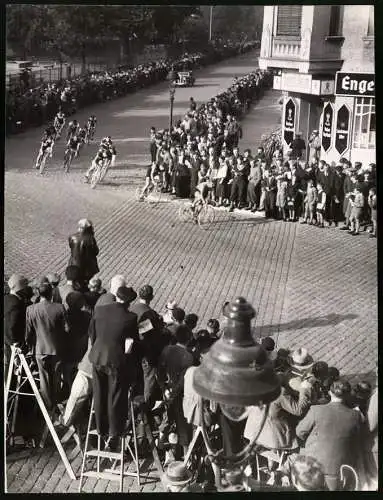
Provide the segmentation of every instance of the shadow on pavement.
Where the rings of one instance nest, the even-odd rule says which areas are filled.
[[[323,327],[331,325],[335,325],[340,323],[346,320],[350,320],[358,318],[358,315],[354,314],[350,314],[342,315],[334,313],[329,314],[324,316],[311,318],[306,318],[294,320],[283,324],[269,325],[265,325],[254,328],[254,334],[257,335],[266,331],[268,336],[274,333],[278,333],[284,331],[301,329],[302,328],[308,328]]]

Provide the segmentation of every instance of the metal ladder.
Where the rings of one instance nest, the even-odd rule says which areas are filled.
[[[138,454],[136,428],[133,401],[129,401],[130,421],[130,427],[126,434],[119,438],[120,444],[120,452],[107,451],[109,443],[109,439],[105,440],[98,433],[95,423],[94,398],[92,400],[84,451],[80,479],[79,492],[81,492],[84,480],[87,477],[117,481],[120,483],[120,492],[123,492],[123,482],[125,476],[132,476],[137,478],[138,485],[140,485],[140,471]],[[135,465],[136,472],[131,472],[125,471],[125,465],[126,451],[128,451]],[[96,457],[96,470],[85,470],[88,457]],[[101,463],[102,459],[106,459],[113,461],[112,468],[101,470]],[[90,436],[97,436],[97,449],[92,449],[88,450],[90,438]],[[104,441],[104,450],[101,450],[101,442]],[[120,462],[120,469],[116,470],[117,463]],[[130,443],[133,439],[133,451]]]

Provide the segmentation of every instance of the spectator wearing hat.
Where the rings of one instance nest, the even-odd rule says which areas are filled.
[[[345,403],[351,393],[351,388],[349,382],[337,381],[331,385],[330,392],[331,401],[327,404],[311,406],[307,414],[296,428],[298,438],[304,442],[305,454],[317,459],[323,466],[327,485],[331,491],[338,489],[340,468],[343,464],[355,467],[357,463],[361,447],[361,440],[362,418],[359,412],[347,407]]]
[[[290,475],[292,484],[297,491],[321,491],[328,490],[325,481],[323,467],[319,461],[310,456],[298,455],[294,459],[290,466]]]
[[[202,487],[197,484],[192,484],[193,476],[191,472],[187,469],[183,462],[177,461],[172,461],[168,466],[166,471],[163,475],[161,479],[166,492],[177,493],[185,492],[189,492],[202,493],[203,491]]]
[[[40,391],[45,404],[48,410],[52,410],[59,400],[60,382],[63,360],[64,362],[68,337],[69,327],[67,321],[64,305],[52,302],[52,288],[50,284],[44,282],[39,288],[40,302],[29,306],[26,311],[26,343],[35,353],[37,363],[40,377]]]
[[[163,321],[157,312],[149,306],[154,297],[153,287],[149,285],[145,285],[140,288],[138,293],[139,301],[131,306],[130,311],[137,315],[137,319],[140,342],[140,347],[142,355],[143,385],[144,383],[143,391],[146,402],[154,403],[156,394],[157,384],[157,367],[160,354],[167,343],[167,339],[162,333],[162,329]]]
[[[68,265],[76,265],[80,270],[80,280],[87,284],[87,283],[93,276],[99,272],[99,266],[98,268],[97,258],[99,251],[94,235],[94,230],[92,222],[87,219],[81,219],[78,223],[78,231],[68,238],[71,254]]]
[[[75,291],[80,291],[81,287],[80,282],[80,270],[76,265],[71,265],[66,268],[65,273],[66,279],[66,283],[58,286],[58,291],[60,296],[61,302],[67,310],[68,306],[66,300],[68,294]]]
[[[179,326],[184,324],[185,315],[185,311],[181,308],[174,302],[169,302],[166,307],[166,312],[163,318],[166,325],[166,331],[165,333],[169,339],[169,343],[176,343],[175,337],[175,333],[178,327]],[[186,327],[189,331],[191,336],[190,328]]]
[[[275,362],[277,357],[277,353],[275,351],[275,342],[273,338],[271,337],[266,337],[262,338],[261,343],[262,346],[266,351],[268,355],[270,361]]]
[[[25,338],[26,316],[26,304],[22,294],[24,290],[28,287],[28,281],[22,274],[14,274],[8,279],[8,284],[10,291],[4,298],[4,375],[5,381],[8,374],[10,358],[11,356],[11,346],[16,344],[19,348],[24,344]]]
[[[116,275],[112,277],[110,284],[110,291],[103,294],[99,297],[95,305],[95,308],[102,306],[111,304],[116,302],[116,297],[117,291],[119,287],[126,286],[126,280],[125,276],[121,275]]]
[[[299,389],[298,396],[292,393],[288,385],[288,380],[285,376],[280,376],[282,386],[280,394],[277,399],[270,403],[269,411],[262,429],[261,426],[263,420],[264,408],[256,406],[250,408],[249,415],[245,427],[244,436],[251,441],[260,430],[260,433],[256,443],[268,449],[275,449],[280,450],[287,449],[292,450],[298,448],[298,444],[295,431],[298,419],[302,418],[307,412],[310,406],[310,402],[311,384],[307,381],[301,383]]]
[[[124,426],[128,416],[128,402],[129,390],[137,380],[138,374],[138,335],[137,316],[129,310],[129,304],[136,299],[137,295],[133,289],[122,286],[116,291],[116,302],[102,307],[96,308],[89,327],[89,335],[92,345],[89,355],[89,359],[93,366],[93,375],[92,380],[94,399],[94,405],[97,429],[100,436],[120,437],[124,430]]]

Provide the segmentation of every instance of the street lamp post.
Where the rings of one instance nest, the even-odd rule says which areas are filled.
[[[169,131],[171,130],[173,121],[173,110],[174,102],[175,90],[175,86],[173,81],[171,81],[169,86],[170,104],[170,108],[169,127]]]
[[[210,11],[209,28],[209,42],[211,42],[212,36],[212,27],[213,11],[213,6],[210,6]]]

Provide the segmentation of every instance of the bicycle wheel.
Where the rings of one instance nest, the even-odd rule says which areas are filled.
[[[96,187],[100,180],[101,172],[100,168],[98,168],[93,172],[90,183],[92,189],[94,189]]]
[[[204,205],[201,209],[198,215],[198,221],[199,227],[205,230],[209,229],[209,228],[214,221],[215,219],[215,212],[212,206],[208,205]]]
[[[184,204],[180,206],[178,212],[178,218],[179,218],[181,222],[186,222],[190,220],[192,216],[192,214],[191,209],[189,204]]]
[[[109,165],[105,166],[103,166],[101,170],[101,172],[99,182],[102,182],[106,175],[108,171],[109,167]]]
[[[154,188],[150,191],[150,193],[148,197],[148,201],[153,204],[156,204],[160,202],[161,198],[162,195],[160,186],[156,184]]]
[[[47,157],[47,153],[46,152],[43,156],[42,161],[41,159],[39,170],[40,174],[43,174],[45,170]]]

